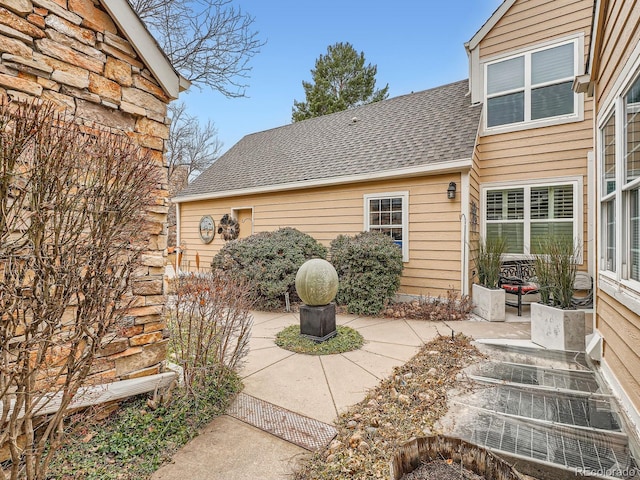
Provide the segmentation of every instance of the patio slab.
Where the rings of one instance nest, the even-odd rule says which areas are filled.
[[[263,369],[243,379],[245,385],[244,392],[248,394],[300,414],[328,423],[332,423],[337,415],[337,411],[329,388],[321,362],[319,357],[296,354],[293,354],[279,362],[273,364],[268,368]]]
[[[352,362],[356,364],[362,369],[369,373],[379,380],[384,379],[392,373],[394,367],[400,366],[405,363],[405,361],[392,358],[388,356],[361,349],[344,353],[343,356]],[[412,357],[419,350],[415,347],[408,347],[413,349]]]
[[[432,322],[417,320],[405,320],[406,324],[415,332],[424,343],[426,343],[436,338],[440,335],[450,336],[451,330],[445,322]]]
[[[531,326],[530,322],[497,322],[475,321],[454,321],[445,323],[456,333],[462,333],[475,339],[490,338],[530,339],[530,332]]]
[[[281,480],[290,479],[292,469],[296,462],[309,453],[304,449],[226,415],[222,415],[214,420],[195,438],[175,454],[171,463],[163,466],[151,476],[151,480],[209,480],[214,479],[237,480]]]
[[[394,360],[405,363],[414,356],[418,349],[416,346],[411,346],[385,343],[370,341],[372,342],[367,342],[362,346],[361,351],[369,352],[378,355]]]
[[[342,412],[363,399],[366,395],[367,391],[378,385],[380,379],[369,371],[350,359],[346,355],[328,355],[321,357],[321,361],[324,371],[329,389],[338,412]]]
[[[424,343],[415,331],[403,320],[384,320],[381,322],[372,321],[369,325],[365,324],[357,327],[351,327],[357,329],[364,338],[369,341],[374,341],[395,344],[416,346],[420,346]]]
[[[241,377],[245,378],[268,367],[270,367],[287,358],[295,355],[295,353],[277,347],[271,339],[271,346],[267,348],[257,349],[255,350],[251,349],[245,360],[245,363],[240,373]]]
[[[299,320],[294,314],[288,314],[277,317],[265,319],[259,323],[254,323],[252,330],[252,335],[261,338],[275,338],[275,335],[288,326],[293,325],[299,325]]]

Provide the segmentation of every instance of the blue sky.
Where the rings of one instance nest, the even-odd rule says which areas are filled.
[[[350,42],[358,52],[363,51],[367,62],[378,66],[377,87],[389,84],[389,96],[393,97],[468,78],[468,63],[464,45],[500,5],[501,0],[399,0],[383,2],[376,0],[325,0],[321,1],[295,0],[235,0],[234,4],[255,17],[254,28],[259,31],[259,37],[267,42],[250,63],[251,71],[245,98],[228,99],[216,91],[193,89],[179,97],[188,104],[189,113],[198,117],[203,124],[209,119],[214,122],[223,145],[222,152],[228,150],[245,135],[291,123],[293,100],[305,100],[302,80],[311,81],[311,71],[319,54],[326,54],[327,46],[340,42]]]

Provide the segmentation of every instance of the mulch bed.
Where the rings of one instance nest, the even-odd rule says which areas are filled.
[[[444,460],[435,460],[430,462],[422,464],[413,471],[402,476],[400,480],[486,480],[485,476],[479,475],[463,467],[459,464]]]
[[[433,433],[434,423],[447,412],[447,392],[457,384],[457,374],[465,367],[481,358],[481,354],[471,344],[467,337],[458,334],[456,337],[442,336],[426,344],[410,361],[394,370],[393,374],[368,393],[364,400],[339,417],[336,425],[339,433],[326,449],[313,455],[310,459],[302,464],[294,476],[297,480],[326,479],[344,480],[361,479],[387,479],[389,474],[389,462],[399,447],[413,437],[423,436]]]

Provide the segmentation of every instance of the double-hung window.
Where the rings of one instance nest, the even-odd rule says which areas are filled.
[[[485,239],[503,238],[506,242],[506,252],[510,254],[539,254],[545,239],[551,236],[565,236],[576,240],[579,236],[578,215],[578,180],[565,183],[541,184],[500,188],[488,188],[484,190],[484,202],[485,206],[484,231]]]
[[[486,129],[523,125],[550,119],[578,117],[578,95],[572,91],[572,81],[578,72],[578,40],[575,39],[564,43],[527,52],[511,57],[490,62],[485,65]]]
[[[640,286],[640,267],[640,75],[638,75],[630,86],[619,96],[615,99],[613,109],[601,123],[599,128],[600,178],[600,212],[601,226],[600,270],[608,273],[617,280],[630,281],[636,289]]]
[[[408,223],[408,192],[391,192],[393,193],[368,194],[364,196],[365,224],[365,231],[377,231],[389,235],[402,251],[404,263],[409,260]]]

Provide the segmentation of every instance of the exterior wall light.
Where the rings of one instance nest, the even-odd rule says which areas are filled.
[[[450,182],[447,191],[447,198],[451,200],[451,199],[455,199],[456,193],[456,183],[454,182]]]

